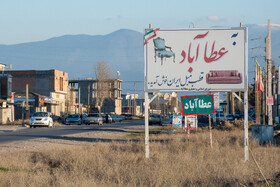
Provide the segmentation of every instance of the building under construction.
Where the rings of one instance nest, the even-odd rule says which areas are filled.
[[[76,102],[79,109],[78,110],[79,113],[83,112],[82,107],[87,113],[92,112],[113,113],[120,114],[122,113],[121,108],[122,110],[121,84],[122,80],[118,79],[112,79],[104,81],[102,85],[102,87],[106,87],[108,89],[103,90],[104,95],[105,94],[104,98],[105,98],[101,107],[97,106],[96,100],[100,95],[100,89],[102,89],[100,85],[98,80],[97,79],[89,78],[84,78],[86,79],[70,80],[69,81],[69,82],[70,91],[75,93],[71,95],[75,95],[77,99]],[[76,114],[77,112],[76,107],[72,106],[72,108],[76,110]]]

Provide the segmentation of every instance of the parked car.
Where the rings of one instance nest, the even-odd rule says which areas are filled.
[[[102,114],[103,122],[104,123],[106,123],[106,115],[108,115],[108,123],[112,123],[113,121],[112,122],[112,117],[108,114],[104,114],[103,116]]]
[[[65,124],[66,122],[66,118],[67,120],[68,115],[64,114],[65,115],[59,116],[54,115],[52,116],[53,120],[54,121],[58,121],[56,122],[61,123]]]
[[[112,121],[113,122],[121,122],[123,119],[121,116],[117,115],[111,115]]]
[[[149,119],[149,124],[158,124],[162,125],[162,119],[160,114],[150,114]]]
[[[86,123],[85,122],[86,117],[87,119],[87,114],[83,113],[85,114],[81,114],[82,124]]]
[[[103,125],[103,119],[101,115],[102,114],[96,113],[89,113],[85,120],[85,124],[87,125],[94,124]]]
[[[235,118],[236,117],[232,114],[227,114],[226,116],[226,120],[233,121]]]
[[[125,120],[132,120],[132,115],[130,114],[124,114],[125,118]]]
[[[69,114],[67,118],[66,119],[66,125],[76,124],[81,125],[82,123],[81,115],[79,114]]]
[[[50,113],[48,112],[36,112],[31,116],[30,121],[30,128],[34,127],[34,128],[38,126],[46,126],[50,128],[54,127],[53,126],[53,120]]]
[[[198,122],[205,123],[209,123],[209,116],[207,115],[198,115],[197,118],[198,118]]]
[[[123,114],[119,116],[123,119],[121,120],[125,120],[125,115]]]
[[[217,113],[213,114],[217,117],[216,118],[217,123],[219,121],[223,121],[224,119],[224,113]],[[212,118],[215,116],[211,117]]]

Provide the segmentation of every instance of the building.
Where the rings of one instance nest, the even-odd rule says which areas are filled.
[[[3,72],[5,70],[6,64],[4,64],[0,63],[0,72]]]
[[[5,71],[5,74],[11,75],[13,84],[12,85],[12,92],[14,92],[16,97],[23,98],[26,96],[26,92],[27,88],[26,85],[28,85],[28,93],[29,91],[28,97],[35,98],[35,103],[32,108],[45,106],[49,112],[50,112],[54,115],[58,116],[63,115],[66,111],[66,106],[68,87],[68,73],[63,72],[58,70],[53,69],[51,70],[19,70]]]
[[[138,94],[133,94],[127,93],[122,95],[123,100],[122,101],[122,113],[126,114],[130,114],[138,116],[142,115],[144,110],[144,100],[143,98],[139,98]]]
[[[8,104],[9,100],[12,96],[12,76],[4,73],[5,67],[7,65],[0,63],[0,104],[0,124],[6,124],[9,122],[15,121],[14,120],[14,108],[12,104]]]
[[[69,83],[71,90],[76,92],[77,98],[77,103],[81,105],[78,106],[84,105],[89,110],[86,112],[97,112],[99,111],[103,113],[112,113],[121,114],[122,105],[121,100],[122,100],[121,95],[121,84],[122,80],[118,79],[113,79],[107,80],[102,83],[103,91],[97,79],[89,78],[84,79],[74,80],[69,80]],[[97,107],[96,101],[99,96],[100,98],[100,95],[101,89],[104,94],[104,98],[105,98],[101,108],[99,110]],[[106,89],[103,88],[106,87]]]

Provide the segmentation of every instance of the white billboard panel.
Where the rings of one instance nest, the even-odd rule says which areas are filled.
[[[197,29],[193,28],[189,29],[145,29],[144,51],[145,57],[145,91],[153,92],[154,91],[247,91],[248,72],[247,68],[248,64],[248,36],[246,27],[237,27],[235,28],[215,28]]]

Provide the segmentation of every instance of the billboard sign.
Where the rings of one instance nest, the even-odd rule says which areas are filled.
[[[248,72],[247,68],[248,64],[248,35],[246,27],[236,27],[232,28],[212,28],[198,29],[194,28],[184,29],[146,29],[144,36],[145,74],[145,91],[149,92],[160,91],[247,91],[247,86]]]
[[[186,125],[188,126],[190,130],[195,129],[199,128],[198,127],[198,125],[197,116],[195,115],[188,115],[190,116],[186,116],[186,120],[188,124]],[[185,129],[187,128],[186,126]]]
[[[175,115],[174,113],[172,121],[172,125],[173,127],[177,127],[181,128],[182,126],[182,116],[180,115]]]
[[[220,101],[219,92],[215,92],[211,94],[215,95],[214,96],[214,105],[215,109],[219,109],[220,107]]]
[[[190,115],[198,115],[213,114],[215,113],[214,106],[214,99],[213,95],[209,95],[211,94],[207,95],[195,95],[185,96],[181,96],[181,108],[182,114],[183,116]]]
[[[273,96],[267,96],[266,101],[267,99],[267,105],[273,105]]]

